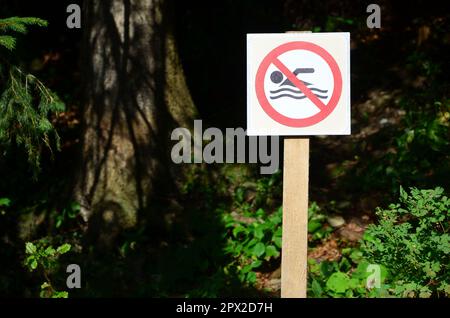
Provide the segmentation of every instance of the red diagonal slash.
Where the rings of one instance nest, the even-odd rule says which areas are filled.
[[[296,75],[291,72],[278,58],[274,58],[272,62],[294,85],[304,93],[306,97],[310,99],[321,111],[325,109],[326,105],[305,85],[304,85],[302,81],[297,78]]]

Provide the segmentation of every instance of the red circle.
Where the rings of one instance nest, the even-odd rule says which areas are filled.
[[[323,48],[313,43],[301,41],[284,43],[273,50],[264,58],[259,67],[256,76],[256,94],[259,102],[265,112],[274,120],[283,125],[293,127],[307,127],[316,124],[326,118],[336,107],[341,95],[342,89],[342,79],[340,70],[334,58]],[[325,60],[332,72],[334,83],[333,93],[328,103],[326,109],[322,110],[318,113],[310,117],[304,118],[292,118],[281,114],[273,108],[266,96],[264,90],[264,78],[268,69],[273,60],[277,58],[279,55],[292,50],[307,50],[317,54]]]

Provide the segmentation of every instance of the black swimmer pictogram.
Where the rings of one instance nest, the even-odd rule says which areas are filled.
[[[280,84],[278,88],[269,92],[272,94],[269,99],[276,99],[280,98],[285,97],[296,99],[302,99],[306,98],[305,94],[292,83],[289,79],[284,76],[282,72],[278,71],[273,71],[270,76],[271,81],[275,84]],[[319,89],[319,88],[312,87],[313,84],[305,81],[301,81],[319,98],[324,99],[328,98],[327,94],[328,90]],[[293,71],[293,74],[296,76],[301,73],[314,73],[314,68],[298,68]]]

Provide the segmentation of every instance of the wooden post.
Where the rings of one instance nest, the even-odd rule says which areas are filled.
[[[309,138],[293,137],[285,137],[284,142],[283,188],[283,218],[282,247],[281,278],[281,298],[306,298],[307,284],[308,215],[309,149]],[[311,31],[304,31],[301,33],[308,33]]]
[[[286,298],[306,298],[307,276],[307,243],[308,211],[308,191],[309,169],[309,138],[287,137],[284,140],[283,194],[283,221],[282,244],[281,287],[281,297]]]

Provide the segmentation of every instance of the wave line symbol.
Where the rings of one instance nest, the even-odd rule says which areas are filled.
[[[279,71],[274,71],[270,77],[271,81],[275,84],[279,84],[279,88],[274,90],[269,91],[272,94],[269,99],[277,99],[285,97],[296,99],[302,99],[306,98],[305,94],[299,89],[288,79]],[[301,81],[313,92],[318,92],[313,94],[322,100],[328,98],[328,90],[311,87],[312,83]],[[314,68],[298,68],[293,71],[294,75],[297,75],[301,73],[314,73]]]

